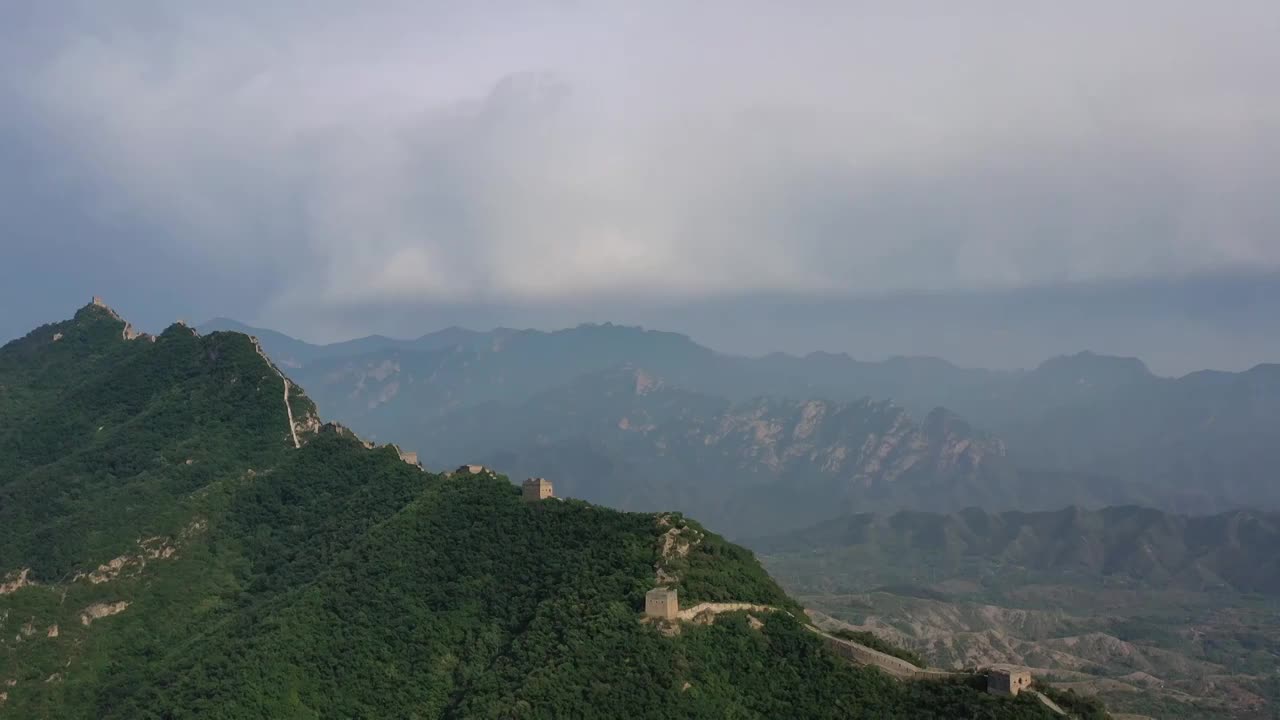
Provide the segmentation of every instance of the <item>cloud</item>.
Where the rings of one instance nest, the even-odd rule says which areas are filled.
[[[135,224],[152,230],[111,242],[163,244],[167,253],[220,273],[269,268],[264,315],[275,318],[381,302],[560,303],[599,297],[699,298],[754,292],[869,293],[1012,288],[1238,269],[1280,269],[1280,98],[1270,86],[1280,74],[1280,6],[1248,0],[1224,7],[1152,0],[1132,3],[972,3],[943,11],[933,3],[815,3],[786,8],[770,3],[522,4],[505,8],[482,4],[217,3],[71,3],[54,11],[33,10],[0,36],[9,49],[0,89],[18,111],[1,132],[41,148],[46,183],[73,183],[106,227]]]

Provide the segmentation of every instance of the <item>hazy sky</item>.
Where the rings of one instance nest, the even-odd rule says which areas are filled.
[[[1094,297],[1096,288],[1188,288],[1230,294],[1235,274],[1269,277],[1280,271],[1280,6],[1275,0],[1076,2],[500,2],[23,2],[0,2],[0,339],[62,316],[97,292],[146,324],[227,314],[318,340],[375,331],[415,334],[449,322],[562,322],[603,312],[686,330],[696,316],[727,345],[755,350],[796,342],[875,357],[907,350],[983,358],[1015,349],[1029,357],[1052,345],[929,343],[934,326],[905,312],[894,335],[840,334],[838,321],[797,339],[808,311],[913,297]],[[1172,334],[1150,343],[1173,367],[1201,362],[1248,366],[1245,356],[1277,349],[1261,330],[1240,338],[1194,312],[1150,300],[1143,300]],[[1222,358],[1205,357],[1200,331],[1218,333]],[[1220,319],[1261,311],[1248,293]],[[738,315],[728,325],[709,319],[722,309]],[[1062,341],[1107,344],[1086,334]]]

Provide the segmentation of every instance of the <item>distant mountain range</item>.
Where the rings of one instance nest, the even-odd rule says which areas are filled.
[[[1002,446],[941,409],[931,414],[922,425],[912,421],[905,410],[888,402],[758,399],[735,402],[665,384],[646,371],[624,368],[588,374],[509,407],[491,403],[416,422],[412,431],[430,448],[445,448],[515,472],[555,476],[567,493],[642,510],[674,505],[699,514],[716,527],[735,534],[752,528],[797,526],[828,515],[832,507],[855,507],[864,501],[896,502],[924,487],[933,487],[939,508],[1000,485]]]
[[[280,334],[217,319],[200,329],[237,329],[258,336],[267,352],[307,389],[325,412],[373,437],[413,447],[430,464],[443,467],[467,461],[500,462],[516,473],[551,474],[583,497],[635,508],[672,506],[696,512],[726,533],[768,525],[778,531],[856,510],[955,510],[968,506],[1028,510],[1138,503],[1178,512],[1207,513],[1242,507],[1280,507],[1280,365],[1260,365],[1244,373],[1201,372],[1174,379],[1154,376],[1140,360],[1083,353],[1051,359],[1032,371],[1010,372],[960,368],[935,358],[899,358],[871,363],[828,352],[746,358],[717,353],[678,334],[605,324],[549,332],[503,329],[481,332],[452,328],[411,340],[371,337],[330,345],[311,345]],[[493,432],[475,433],[478,422]]]
[[[816,352],[802,357],[780,353],[750,358],[717,353],[680,334],[609,324],[588,324],[552,332],[500,328],[483,332],[451,327],[410,341],[373,336],[327,345],[312,345],[274,331],[251,327],[228,319],[216,319],[199,327],[200,331],[231,330],[257,336],[268,353],[281,364],[332,382],[335,373],[346,373],[353,382],[366,381],[355,395],[372,407],[388,402],[379,396],[411,391],[400,380],[420,381],[438,371],[466,366],[468,378],[450,374],[425,379],[442,385],[454,382],[471,386],[457,389],[456,403],[467,404],[486,396],[515,402],[586,373],[628,365],[649,371],[673,385],[734,400],[770,395],[803,399],[813,397],[847,400],[868,396],[879,399],[891,398],[922,417],[961,388],[978,387],[1019,374],[959,368],[936,358],[896,358],[882,362],[862,362],[843,354]],[[449,361],[442,360],[440,352],[464,354]]]
[[[865,513],[830,520],[791,534],[748,541],[754,549],[771,557],[772,566],[785,568],[791,579],[825,583],[834,591],[870,583],[899,582],[927,576],[932,583],[943,583],[947,578],[986,579],[1005,585],[1021,582],[1093,579],[1151,589],[1224,590],[1280,597],[1280,513],[1243,510],[1204,516],[1177,515],[1132,505],[1092,510],[1072,507],[1056,511],[991,513],[974,507],[950,514],[903,512],[888,515]]]
[[[1156,494],[1144,498],[1182,512],[1203,512],[1236,507],[1280,507],[1280,364],[1259,365],[1242,373],[1202,371],[1174,379],[1153,376],[1139,360],[1083,354],[1048,361],[1036,370],[994,389],[985,397],[976,395],[956,406],[976,421],[1000,434],[1008,442],[1011,458],[1022,466],[1109,474],[1124,482],[1146,482]]]

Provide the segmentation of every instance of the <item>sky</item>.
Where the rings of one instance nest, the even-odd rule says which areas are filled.
[[[1240,368],[1280,357],[1271,319],[1280,300],[1280,4],[1270,1],[992,2],[491,2],[114,2],[0,2],[0,339],[61,318],[97,293],[143,327],[226,315],[320,342],[378,332],[408,337],[449,325],[557,326],[610,319],[684,331],[724,349],[742,352],[836,350],[870,358],[929,353],[992,367],[1025,366],[1049,354],[1085,349],[1147,356],[1155,369]]]

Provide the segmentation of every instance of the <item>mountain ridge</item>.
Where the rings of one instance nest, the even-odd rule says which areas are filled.
[[[800,352],[777,350],[755,354],[744,354],[720,351],[699,342],[688,334],[634,325],[606,322],[586,322],[550,330],[527,328],[522,329],[499,326],[486,330],[453,325],[412,337],[393,337],[377,334],[324,343],[301,340],[282,332],[246,323],[219,315],[195,326],[200,332],[230,329],[256,336],[276,336],[317,349],[355,347],[363,341],[379,341],[391,344],[412,344],[426,339],[456,337],[475,338],[502,337],[522,333],[541,335],[567,334],[579,330],[600,327],[673,336],[683,339],[712,354],[742,360],[760,361],[780,359],[793,361],[814,360],[837,361],[865,365],[901,365],[930,366],[961,371],[973,371],[998,375],[1017,376],[1050,369],[1059,363],[1070,365],[1085,360],[1095,364],[1130,365],[1141,374],[1157,380],[1180,380],[1203,373],[1237,376],[1272,367],[1280,367],[1280,362],[1262,361],[1239,371],[1205,368],[1170,375],[1153,373],[1142,358],[1084,349],[1048,356],[1035,365],[1019,368],[997,369],[957,364],[939,355],[891,355],[878,360],[861,360],[846,351],[816,349]]]
[[[811,520],[853,503],[886,502],[929,481],[942,502],[942,497],[982,495],[983,481],[1008,482],[998,461],[1004,450],[999,441],[984,436],[942,408],[916,423],[899,405],[864,398],[849,402],[759,397],[738,403],[684,389],[638,367],[623,367],[582,375],[567,386],[546,391],[517,406],[506,406],[496,422],[487,408],[447,414],[405,430],[423,438],[423,446],[447,457],[475,457],[482,462],[527,471],[550,467],[573,494],[624,507],[647,509],[675,501],[727,532]],[[699,479],[696,483],[680,482],[685,476]]]
[[[660,581],[674,585],[686,601],[734,601],[797,609],[750,554],[678,515],[625,513],[575,500],[529,502],[501,475],[440,476],[404,461],[394,447],[371,446],[340,426],[316,422],[298,448],[290,439],[287,400],[308,416],[315,406],[241,334],[172,327],[152,342],[127,341],[116,318],[94,308],[71,322],[41,329],[0,349],[0,514],[0,712],[23,717],[514,717],[775,717],[789,711],[812,717],[916,715],[940,717],[1046,718],[1034,700],[996,698],[965,682],[902,683],[831,657],[794,612],[720,613],[710,624],[640,622],[644,592]]]
[[[405,349],[323,359],[294,371],[340,420],[374,437],[417,447],[424,455],[447,463],[468,461],[477,453],[524,452],[506,445],[464,449],[435,443],[432,426],[486,407],[523,412],[535,396],[567,389],[577,378],[630,365],[699,396],[716,397],[732,407],[766,397],[851,404],[865,397],[892,401],[923,421],[939,406],[1003,442],[1006,457],[995,497],[1017,501],[1006,509],[1036,510],[1073,502],[1095,507],[1132,502],[1179,512],[1209,513],[1250,506],[1280,508],[1280,488],[1273,483],[1271,469],[1280,464],[1280,445],[1272,428],[1280,426],[1280,365],[1262,363],[1242,373],[1202,371],[1171,379],[1153,375],[1141,360],[1084,352],[1049,359],[1030,371],[1010,372],[960,368],[935,358],[894,358],[878,363],[860,362],[843,353],[773,354],[752,359],[715,353],[684,336],[610,325],[585,325],[552,333],[516,331],[509,335],[469,334],[466,343],[420,351]],[[603,424],[598,432],[584,434],[557,459],[543,451],[539,462],[572,463],[575,455],[592,455],[613,431]],[[900,508],[947,510],[964,506],[963,496],[951,508],[928,504],[926,488],[897,498]],[[596,466],[621,466],[638,461],[635,456],[600,456]],[[694,470],[674,468],[687,484],[696,481]],[[547,424],[528,416],[530,429]],[[846,438],[855,445],[865,438]]]

